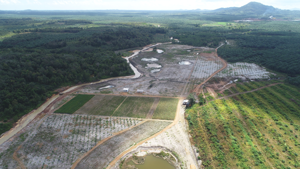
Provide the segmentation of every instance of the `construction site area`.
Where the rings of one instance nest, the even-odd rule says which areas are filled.
[[[228,64],[215,53],[217,49],[205,47],[197,47],[167,43],[149,45],[138,51],[130,51],[133,55],[126,58],[129,64],[134,67],[135,76],[112,78],[92,83],[75,86],[66,89],[50,99],[38,109],[23,117],[17,126],[0,137],[0,169],[10,168],[51,169],[74,168],[78,169],[93,168],[134,168],[134,165],[124,165],[125,160],[153,153],[155,154],[166,153],[171,160],[174,168],[181,168],[192,169],[201,168],[202,164],[198,149],[192,145],[188,124],[185,115],[185,106],[182,101],[192,93],[195,97],[196,102],[199,93],[208,93],[206,97],[218,98],[220,93],[227,92],[226,90],[234,86],[235,80],[253,81],[259,79],[268,79],[272,75],[267,70],[254,64],[242,63]]]

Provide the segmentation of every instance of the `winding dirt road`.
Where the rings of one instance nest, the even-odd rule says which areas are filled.
[[[196,87],[193,91],[195,93],[197,94],[195,95],[199,95],[201,90],[201,87],[207,82],[214,76],[218,73],[225,69],[227,66],[227,62],[218,56],[217,52],[218,48],[222,47],[224,44],[221,44],[220,46],[215,49],[215,56],[222,62],[223,66],[222,68],[216,71],[212,74],[203,82],[197,86]]]

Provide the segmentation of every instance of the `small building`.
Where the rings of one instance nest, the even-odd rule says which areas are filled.
[[[138,88],[137,93],[143,93],[144,91],[140,89],[139,90]]]
[[[190,103],[190,101],[188,100],[183,100],[183,105],[189,105]]]
[[[129,88],[123,88],[123,92],[126,92],[126,94],[129,90]]]

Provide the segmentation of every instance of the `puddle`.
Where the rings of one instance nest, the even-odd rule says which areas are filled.
[[[115,87],[116,86],[110,85],[107,86],[99,88],[99,90],[107,89]]]
[[[155,69],[151,70],[151,73],[155,73],[160,71],[162,69]]]
[[[164,51],[160,49],[155,50],[158,52],[156,53],[163,53]]]
[[[179,65],[191,65],[191,63],[187,61],[183,61],[179,62]]]
[[[147,67],[145,68],[161,68],[162,66],[158,64],[147,64]]]
[[[150,62],[150,61],[155,62],[153,61],[158,61],[158,59],[156,58],[143,58],[140,60]]]
[[[168,162],[167,161],[160,158],[156,157],[152,155],[149,155],[145,156],[145,162],[142,164],[135,164],[131,161],[127,164],[132,165],[136,166],[135,167],[135,168],[142,169],[175,169],[175,167],[173,166]]]

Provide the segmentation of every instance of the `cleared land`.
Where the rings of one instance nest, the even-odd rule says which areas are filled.
[[[141,147],[150,149],[153,147],[164,147],[171,151],[176,153],[179,158],[180,162],[179,162],[182,167],[180,168],[189,168],[191,164],[195,165],[196,167],[197,162],[195,157],[195,152],[192,147],[190,143],[188,134],[185,130],[185,124],[181,122],[179,122],[166,131],[154,138],[141,145]]]
[[[300,168],[299,158],[300,146],[300,140],[299,136],[300,132],[300,100],[299,98],[300,94],[299,90],[290,86],[283,84],[267,87],[260,90],[235,96],[227,99],[218,99],[208,103],[203,106],[195,105],[187,111],[187,118],[189,122],[190,132],[192,136],[194,144],[199,150],[201,159],[205,168],[247,168],[252,165],[252,168]],[[260,87],[264,83],[250,82],[251,83],[238,84],[235,90],[238,92],[246,92]]]
[[[170,124],[172,124],[170,122],[156,121],[148,121],[132,129],[114,137],[100,145],[77,165],[76,169],[97,168],[104,168],[116,157],[121,153],[136,143],[137,143],[153,135],[161,130]]]
[[[106,95],[108,96],[102,95],[97,95],[90,100],[83,106],[74,113],[77,114],[96,115],[111,116],[112,114],[116,109],[124,100],[127,97],[121,96],[112,96]]]
[[[12,143],[12,147],[0,153],[0,166],[7,166],[7,168],[17,168],[17,164],[12,158],[12,153],[16,152],[16,157],[18,157],[25,167],[30,168],[71,168],[72,164],[83,154],[92,148],[100,141],[118,132],[134,126],[141,122],[141,119],[131,118],[108,117],[80,115],[67,115],[53,114],[45,119],[40,126],[35,126],[20,136],[19,139]],[[20,143],[22,147],[16,151],[16,150]]]
[[[146,118],[147,115],[155,99],[156,98],[138,97],[127,97],[127,98],[118,109],[111,115],[114,116],[120,116],[131,117],[142,118]]]
[[[159,119],[170,120],[174,120],[176,113],[177,105],[179,100],[175,98],[161,98],[155,111],[154,112],[153,119]]]
[[[124,88],[129,88],[129,94],[136,94],[138,90],[143,90],[143,95],[147,95],[168,96],[175,97],[180,95],[183,88],[197,58],[197,53],[200,51],[206,50],[207,48],[196,47],[184,45],[165,44],[157,46],[157,48],[162,49],[165,53],[149,52],[141,52],[136,56],[130,59],[133,65],[144,75],[138,79],[124,80],[118,80],[110,81],[104,84],[94,85],[89,86],[81,89],[80,93],[102,93],[99,89],[101,87],[110,85],[115,86],[108,90],[111,90],[113,94],[121,94]],[[158,72],[153,72],[153,68],[146,68],[148,64],[158,64],[162,66]],[[191,63],[190,65],[181,65],[178,63],[183,61],[187,61]],[[154,57],[158,61],[151,61]],[[148,61],[144,61],[141,59],[148,59]],[[187,90],[185,94],[189,94]]]
[[[93,95],[77,95],[76,97],[72,99],[60,108],[57,111],[56,109],[56,113],[72,114],[76,111],[92,98],[95,96]]]

